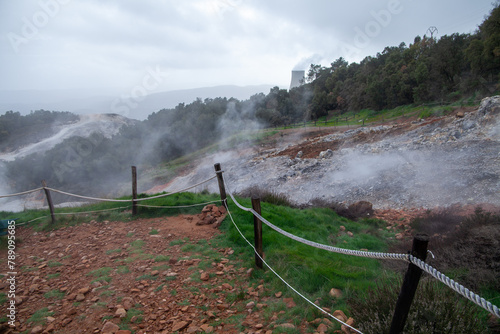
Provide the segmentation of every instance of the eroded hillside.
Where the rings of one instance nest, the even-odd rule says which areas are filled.
[[[197,167],[190,172],[155,190],[175,191],[213,175],[213,163],[220,162],[230,191],[238,192],[254,186],[285,194],[296,204],[306,204],[316,198],[329,201],[351,203],[363,200],[370,201],[378,208],[424,207],[448,206],[459,203],[474,205],[486,203],[499,204],[498,190],[500,185],[500,96],[484,99],[478,109],[459,109],[447,116],[422,120],[410,119],[382,125],[343,129],[328,129],[308,135],[303,129],[278,133],[275,147],[255,147],[251,149],[229,150],[209,156],[193,164]],[[217,192],[214,185],[207,190]]]

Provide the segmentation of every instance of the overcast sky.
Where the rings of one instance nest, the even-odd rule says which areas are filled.
[[[248,85],[271,84],[287,88],[290,82],[290,71],[294,68],[306,69],[310,63],[327,65],[341,56],[352,62],[381,51],[386,46],[412,43],[416,35],[423,36],[432,25],[438,28],[437,37],[455,32],[473,33],[493,7],[492,0],[356,0],[348,1],[320,0],[109,0],[0,0],[0,90],[49,89],[88,89],[103,92],[125,92],[133,90],[151,93],[168,90],[221,85]]]

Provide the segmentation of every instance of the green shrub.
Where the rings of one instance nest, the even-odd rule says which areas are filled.
[[[424,108],[420,113],[418,117],[423,119],[426,118],[427,118],[433,115],[432,111],[430,109],[426,109]]]
[[[438,211],[428,211],[422,216],[416,218],[411,221],[410,225],[416,233],[424,233],[431,236],[435,234],[442,234],[447,233],[452,231],[463,221],[464,217],[457,214],[455,209],[450,208],[446,208]]]
[[[404,334],[455,333],[488,333],[487,327],[481,313],[481,308],[469,301],[460,297],[452,290],[431,278],[422,280],[419,285],[408,316],[404,330]],[[382,334],[389,333],[391,323],[402,280],[398,279],[396,283],[388,282],[378,284],[375,288],[366,292],[362,295],[358,293],[351,295],[348,300],[348,304],[353,317],[358,325],[358,329],[367,334],[372,333]]]
[[[239,193],[238,195],[242,197],[253,198],[259,198],[263,202],[281,206],[288,206],[293,207],[293,205],[285,194],[281,193],[277,193],[276,191],[264,189],[257,186],[253,186],[246,189]]]
[[[474,213],[466,217],[455,214],[456,210],[451,208],[427,213],[422,217],[412,220],[411,225],[415,232],[425,233],[431,236],[429,246],[433,253],[439,260],[439,267],[441,271],[453,273],[453,279],[473,290],[493,289],[500,293],[500,260],[500,247],[497,246],[500,239],[500,216],[489,212],[485,212],[481,207],[477,207]],[[394,251],[403,251],[412,247],[405,245]]]

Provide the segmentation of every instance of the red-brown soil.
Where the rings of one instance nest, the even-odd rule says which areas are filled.
[[[252,285],[249,280],[254,269],[242,267],[234,257],[231,249],[214,249],[211,254],[200,254],[183,247],[187,245],[203,245],[212,250],[211,239],[220,233],[213,225],[197,225],[205,215],[141,219],[130,222],[92,222],[63,228],[50,232],[35,232],[30,228],[17,227],[16,236],[18,241],[16,249],[16,328],[4,325],[0,333],[106,333],[103,329],[112,328],[111,333],[127,334],[129,330],[119,331],[111,323],[123,326],[140,334],[151,333],[171,333],[177,331],[185,333],[239,333],[237,326],[243,326],[246,333],[269,333],[280,325],[275,324],[280,315],[278,311],[265,321],[261,312],[271,303],[283,301],[290,307],[296,306],[292,298],[283,298],[281,291],[268,291],[261,281]],[[29,320],[34,313],[46,307],[52,313],[43,317],[41,323],[33,323]],[[8,286],[4,278],[0,286],[0,291],[7,294]],[[124,315],[134,311],[135,317],[120,318],[120,311]],[[317,327],[328,320],[318,319],[312,326]],[[8,254],[4,250],[0,255],[5,260]],[[102,273],[108,267],[109,273]],[[301,332],[308,325],[304,323]]]

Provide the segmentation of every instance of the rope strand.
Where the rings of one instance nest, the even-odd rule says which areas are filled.
[[[233,224],[239,233],[242,237],[254,251],[254,252],[261,260],[270,271],[278,278],[289,288],[308,303],[326,315],[338,322],[348,327],[358,333],[363,334],[363,333],[341,320],[324,310],[306,297],[302,294],[296,289],[292,286],[275,271],[258,253],[254,246],[251,244],[238,227],[233,218],[228,208],[228,214]],[[227,203],[227,199],[225,199],[226,205]]]
[[[96,201],[119,202],[130,202],[132,201],[137,202],[154,199],[170,196],[179,193],[184,192],[208,182],[216,178],[216,176],[213,176],[192,186],[173,192],[167,193],[145,198],[133,199],[122,200],[114,199],[99,198],[93,197],[74,194],[60,190],[48,187],[40,188],[41,189],[47,189],[51,191],[65,195],[83,199],[91,200]]]
[[[412,263],[436,279],[437,279],[453,290],[486,310],[500,319],[500,313],[499,308],[471,291],[435,269],[421,260],[409,254],[387,253],[352,250],[326,245],[311,241],[294,235],[274,225],[264,218],[253,209],[245,207],[236,201],[236,200],[226,184],[227,192],[235,204],[241,209],[245,211],[250,212],[254,215],[269,227],[279,233],[294,240],[313,247],[326,250],[332,252],[343,254],[369,258],[382,259],[400,260]]]
[[[19,196],[35,192],[39,191],[43,189],[43,187],[42,187],[22,192],[6,195],[0,195],[0,198],[5,198],[10,197]]]

